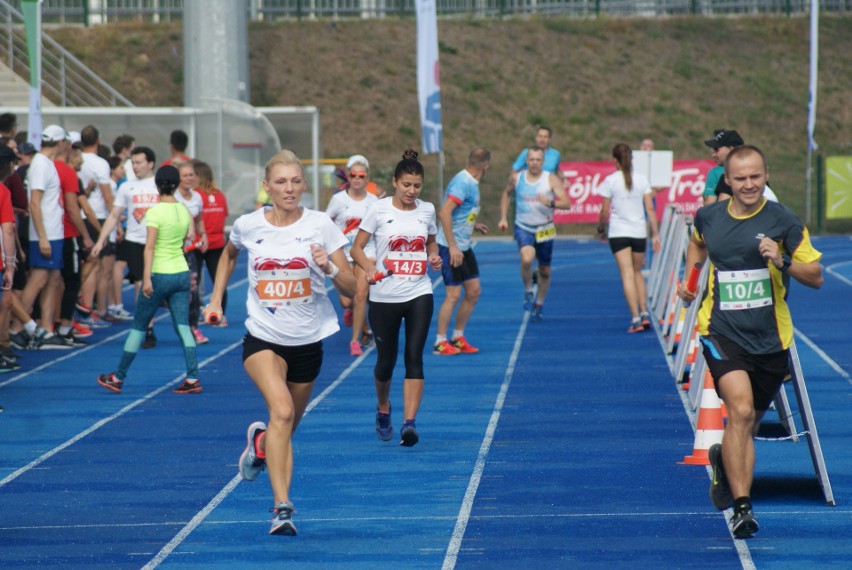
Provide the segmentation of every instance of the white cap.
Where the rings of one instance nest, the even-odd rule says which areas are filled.
[[[360,164],[364,165],[369,170],[369,163],[367,159],[362,155],[357,154],[351,156],[348,160],[346,164],[347,169],[351,168],[354,164]]]
[[[42,137],[42,142],[58,142],[66,140],[68,136],[65,130],[60,126],[54,124],[48,126],[43,130]]]
[[[72,144],[75,143],[81,142],[81,135],[79,131],[70,131],[66,134],[68,134],[68,139]]]

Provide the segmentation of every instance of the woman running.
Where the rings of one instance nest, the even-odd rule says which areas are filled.
[[[366,188],[369,181],[369,167],[366,159],[359,154],[349,159],[348,188],[333,195],[325,211],[349,240],[349,245],[343,249],[349,262],[353,264],[350,252],[351,246],[358,233],[360,224],[368,208],[379,200],[376,196],[367,192]],[[353,269],[357,285],[356,293],[353,299],[340,294],[340,302],[344,310],[343,320],[345,325],[353,327],[349,347],[351,356],[359,356],[363,353],[361,336],[366,324],[366,303],[369,284],[364,269],[354,264]],[[375,244],[370,240],[365,249],[366,256],[374,263],[376,257]]]
[[[183,252],[183,244],[192,222],[189,212],[184,205],[175,200],[174,193],[180,182],[178,170],[172,166],[163,166],[155,174],[155,182],[159,195],[159,203],[145,212],[146,236],[141,294],[138,299],[132,327],[125,342],[122,355],[116,372],[98,376],[98,383],[109,391],[120,394],[128,371],[144,339],[150,322],[163,301],[167,302],[174,327],[183,347],[186,362],[187,374],[182,384],[172,391],[177,394],[195,394],[203,391],[198,376],[196,346],[189,324],[190,274]]]
[[[598,234],[607,236],[621,275],[624,295],[632,318],[627,333],[638,332],[650,328],[651,322],[647,307],[646,288],[644,278],[641,272],[644,261],[649,224],[651,231],[654,251],[658,252],[660,248],[657,220],[652,201],[653,192],[648,179],[644,175],[633,172],[631,148],[625,142],[613,146],[612,154],[617,170],[606,178],[597,191],[603,198],[599,221]]]
[[[400,328],[405,320],[405,378],[403,387],[404,413],[400,445],[411,447],[419,441],[415,420],[421,401],[424,386],[423,353],[433,312],[433,295],[426,269],[440,270],[442,264],[436,240],[437,229],[435,208],[431,203],[419,200],[425,172],[414,150],[406,150],[393,175],[394,195],[380,200],[368,210],[351,250],[352,257],[368,276],[390,270],[393,274],[372,286],[369,295],[369,321],[374,332],[378,356],[374,372],[377,397],[376,430],[380,439],[387,441],[392,438],[391,407],[389,399],[392,375],[396,363]],[[376,244],[378,264],[365,253],[365,247],[372,236]]]
[[[204,316],[221,315],[223,296],[241,250],[246,250],[248,255],[247,333],[243,345],[243,366],[261,393],[268,409],[269,423],[256,421],[248,427],[246,448],[238,463],[242,478],[251,482],[267,466],[274,496],[273,519],[270,534],[296,535],[296,528],[292,520],[294,509],[289,490],[293,468],[292,436],[305,411],[323,360],[322,340],[339,330],[336,313],[326,293],[325,282],[328,276],[341,294],[353,295],[356,281],[342,251],[348,241],[326,214],[299,207],[307,184],[302,164],[293,152],[284,150],[272,157],[266,166],[264,186],[272,201],[271,205],[242,216],[236,220],[220,260],[213,290]]]

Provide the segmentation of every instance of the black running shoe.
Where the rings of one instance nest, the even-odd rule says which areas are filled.
[[[149,328],[146,332],[144,340],[141,346],[142,349],[148,349],[156,347],[157,339],[154,333],[153,329]]]
[[[400,446],[410,447],[414,446],[419,441],[419,437],[414,420],[405,420],[400,433],[401,437]]]
[[[759,529],[759,525],[755,517],[752,509],[750,505],[746,504],[735,507],[734,514],[731,519],[731,526],[734,537],[738,539],[744,539],[752,537]]]
[[[711,482],[709,490],[710,497],[714,507],[721,511],[725,510],[731,507],[734,499],[728,483],[724,468],[722,456],[722,448],[721,444],[714,444],[709,448],[708,453],[711,469]]]

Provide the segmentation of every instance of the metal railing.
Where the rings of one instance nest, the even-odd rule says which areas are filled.
[[[132,103],[46,34],[42,33],[42,96],[52,102],[62,107],[87,106],[93,107],[106,106],[122,106],[133,107]],[[0,0],[0,59],[11,69],[28,80],[30,71],[23,15],[6,0]]]
[[[778,14],[795,15],[809,13],[810,0],[436,0],[437,15],[448,17],[470,16],[479,17],[498,17],[540,15],[558,15],[575,18],[618,17],[649,17],[679,15],[697,15]],[[182,19],[184,0],[43,0],[43,19],[45,23],[90,25],[121,21],[170,21]],[[246,5],[251,21],[266,20],[316,18],[379,18],[387,16],[415,17],[414,0],[242,0]],[[820,0],[820,10],[828,12],[852,12],[852,0]],[[19,8],[21,0],[10,0],[11,4]]]

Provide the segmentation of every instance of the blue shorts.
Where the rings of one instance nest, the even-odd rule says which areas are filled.
[[[537,261],[540,266],[550,266],[552,258],[554,240],[550,240],[542,242],[536,242],[535,234],[519,227],[520,226],[514,225],[514,235],[515,239],[518,244],[519,249],[526,246],[534,247]]]
[[[61,270],[63,267],[63,257],[64,239],[50,240],[51,253],[49,258],[44,257],[41,253],[38,240],[31,240],[29,251],[29,264],[30,268],[38,268],[52,270]]]
[[[472,248],[463,252],[463,259],[462,264],[458,267],[451,267],[449,248],[439,244],[439,254],[442,260],[442,275],[445,286],[460,286],[465,281],[479,278],[479,273],[478,264]]]

